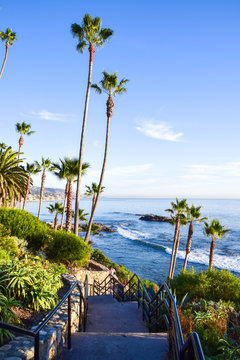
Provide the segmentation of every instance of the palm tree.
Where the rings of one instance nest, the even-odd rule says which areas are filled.
[[[189,223],[188,237],[186,247],[186,251],[184,263],[183,268],[183,270],[186,270],[188,256],[190,252],[192,239],[193,235],[193,224],[196,220],[197,223],[200,223],[207,220],[206,216],[202,218],[201,215],[201,211],[200,213],[201,206],[195,208],[193,204],[190,209],[188,206],[187,211],[187,216]]]
[[[60,159],[60,164],[58,163],[53,163],[53,165],[55,169],[53,172],[60,180],[65,179],[66,181],[65,190],[65,194],[64,199],[62,216],[60,228],[61,229],[63,228],[64,216],[66,209],[66,205],[68,193],[69,187],[69,183],[67,179],[67,169],[66,164],[64,160]]]
[[[62,214],[63,212],[63,204],[58,202],[55,202],[54,205],[50,204],[47,208],[48,209],[50,213],[53,213],[57,212],[56,213],[54,221],[54,229],[57,230],[58,224],[58,214]]]
[[[94,181],[91,186],[87,186],[87,185],[85,186],[87,190],[86,191],[84,195],[87,196],[92,197],[92,210],[91,210],[92,212],[94,207],[95,201],[95,199],[98,191],[98,187],[96,183]],[[105,187],[103,185],[100,192],[101,193],[103,192]]]
[[[179,246],[180,240],[180,225],[181,217],[186,214],[187,208],[187,201],[188,200],[184,199],[180,201],[176,197],[176,203],[172,202],[170,203],[172,207],[171,209],[166,209],[166,211],[170,213],[173,219],[174,217],[176,222],[175,227],[175,229],[173,245],[171,259],[170,263],[169,274],[168,276],[169,280],[173,279],[176,261],[177,254]]]
[[[36,163],[32,163],[32,164],[27,163],[26,166],[26,170],[25,168],[27,175],[28,173],[28,179],[26,189],[24,200],[23,206],[23,210],[24,210],[26,205],[27,199],[29,192],[31,181],[31,176],[36,174],[40,172],[41,170],[39,165],[36,165]]]
[[[223,229],[226,227],[222,225],[221,225],[219,220],[213,218],[211,224],[209,224],[206,222],[204,222],[204,231],[206,236],[212,238],[210,250],[209,263],[209,269],[211,270],[213,266],[213,261],[215,245],[215,239],[220,239],[228,232],[232,230],[228,229]]]
[[[87,221],[86,215],[87,216],[90,214],[83,212],[86,210],[83,209],[79,209],[79,221],[83,221],[81,222],[86,221]]]
[[[42,201],[44,194],[44,190],[46,174],[47,169],[49,171],[53,171],[54,169],[49,158],[45,159],[42,156],[42,161],[40,165],[36,160],[35,162],[36,166],[42,169],[42,175],[41,184],[40,197],[39,206],[38,215],[38,219],[40,219],[40,215],[41,211]]]
[[[77,177],[79,168],[79,164],[78,159],[75,159],[65,158],[64,161],[66,165],[66,177],[68,181],[69,185],[68,192],[67,200],[66,217],[66,231],[70,232],[71,231],[72,223],[72,198],[73,194],[72,189],[72,185],[75,178]],[[86,169],[89,167],[89,163],[83,163],[82,166],[82,172],[86,173]]]
[[[81,25],[75,23],[71,25],[71,29],[72,35],[78,39],[77,49],[81,54],[88,45],[89,55],[89,64],[88,81],[86,93],[84,112],[82,126],[81,138],[80,142],[79,163],[79,168],[77,182],[76,198],[75,207],[75,212],[74,231],[77,236],[78,233],[78,225],[79,221],[78,216],[80,193],[81,177],[82,173],[83,153],[84,142],[86,125],[90,92],[91,87],[92,73],[93,59],[93,55],[95,51],[95,47],[103,46],[106,41],[109,40],[113,33],[112,29],[106,28],[101,28],[102,20],[98,17],[92,18],[92,16],[87,14],[83,17]]]
[[[7,59],[9,46],[12,46],[14,41],[17,40],[16,35],[15,31],[14,33],[10,28],[7,28],[5,32],[0,31],[0,37],[2,41],[6,41],[6,46],[5,55],[2,67],[0,73],[0,78],[1,78],[6,62]]]
[[[24,122],[22,123],[17,123],[16,126],[16,131],[21,134],[19,140],[19,153],[18,157],[20,157],[20,154],[21,148],[23,144],[24,138],[23,140],[23,135],[25,135],[29,136],[34,133],[34,131],[30,131],[31,127],[31,125]]]
[[[90,234],[94,216],[102,187],[107,157],[108,148],[109,134],[110,124],[110,120],[113,114],[114,103],[112,96],[116,96],[118,94],[122,94],[127,91],[124,85],[130,80],[123,79],[118,83],[117,73],[111,74],[106,73],[104,70],[103,74],[103,78],[100,82],[100,87],[96,84],[91,86],[100,94],[103,92],[107,94],[108,97],[106,105],[107,105],[107,122],[106,133],[105,150],[102,168],[98,189],[93,209],[91,214],[85,239],[86,242],[88,242]]]
[[[8,146],[4,143],[0,143],[0,148],[1,150],[5,150],[7,147]]]
[[[5,206],[7,199],[11,200],[16,197],[20,196],[24,196],[25,191],[27,183],[28,176],[24,169],[20,164],[22,161],[17,158],[18,152],[12,150],[9,146],[6,150],[2,149],[0,151],[0,207],[1,205]]]

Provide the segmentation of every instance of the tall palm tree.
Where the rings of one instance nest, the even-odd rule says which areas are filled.
[[[127,91],[124,85],[130,80],[123,79],[118,83],[117,73],[111,74],[106,73],[104,70],[103,74],[103,78],[100,82],[100,87],[96,84],[92,85],[92,86],[99,94],[104,93],[108,96],[106,105],[107,107],[107,113],[106,111],[107,119],[106,136],[104,157],[101,174],[96,197],[93,209],[91,213],[90,220],[89,219],[88,229],[86,233],[85,241],[88,242],[90,234],[94,216],[102,187],[105,169],[107,157],[108,147],[109,136],[110,124],[110,120],[113,114],[114,103],[113,100],[113,96],[120,95]]]
[[[25,191],[27,183],[28,176],[23,167],[20,165],[22,161],[17,158],[18,152],[12,150],[9,146],[6,150],[2,149],[0,151],[0,206],[3,204],[5,206],[7,199],[11,200],[16,197],[20,196],[24,196]]]
[[[174,238],[172,251],[170,265],[168,279],[169,277],[169,280],[173,279],[176,261],[177,254],[179,246],[180,240],[180,225],[181,217],[186,214],[187,208],[187,200],[185,199],[179,201],[177,197],[176,199],[176,203],[172,202],[170,203],[172,207],[171,209],[166,209],[166,211],[170,213],[173,219],[174,217],[176,221],[175,227]]]
[[[215,246],[215,239],[220,239],[228,232],[232,230],[228,229],[223,229],[226,227],[222,225],[221,225],[219,220],[213,218],[211,224],[209,224],[206,222],[204,222],[204,231],[206,236],[211,238],[212,239],[211,243],[209,261],[209,269],[212,269],[213,265],[213,261]]]
[[[202,217],[200,209],[201,209],[201,206],[195,208],[193,204],[190,208],[188,206],[187,211],[187,218],[189,222],[188,239],[187,237],[186,251],[184,263],[183,268],[183,270],[186,270],[188,256],[190,252],[192,239],[193,235],[193,223],[195,222],[200,223],[207,220],[207,218],[206,217]]]
[[[67,200],[66,217],[66,231],[70,232],[71,231],[72,223],[72,199],[73,195],[72,186],[73,182],[76,178],[78,174],[79,166],[79,164],[78,159],[74,159],[66,158],[64,159],[66,166],[66,177],[68,181],[69,185],[68,192]],[[82,173],[86,174],[86,170],[89,166],[89,163],[83,163],[82,166]]]
[[[38,219],[40,219],[40,215],[41,211],[42,201],[44,194],[44,190],[46,175],[46,171],[53,171],[54,169],[54,168],[51,163],[51,161],[49,158],[45,159],[42,156],[42,160],[41,164],[36,161],[35,162],[36,166],[42,169],[42,177],[41,182],[40,197],[39,206],[38,215]]]
[[[64,160],[60,159],[60,164],[58,163],[53,163],[53,165],[55,169],[53,172],[60,180],[65,179],[66,181],[65,190],[65,194],[64,199],[62,216],[61,221],[60,229],[64,228],[63,227],[64,218],[66,207],[67,198],[69,189],[69,182],[67,179],[67,169],[66,164]]]
[[[55,214],[54,225],[54,229],[57,230],[58,224],[58,214],[62,214],[63,212],[63,204],[58,202],[55,202],[53,206],[53,204],[51,204],[46,208],[48,209],[50,213],[57,213]]]
[[[94,206],[97,193],[98,193],[98,187],[96,183],[94,182],[90,185],[92,186],[87,186],[86,184],[85,188],[86,186],[86,191],[84,195],[90,197],[92,197],[92,207],[91,211],[93,211]],[[103,192],[105,187],[103,185],[100,192],[101,193]]]
[[[16,35],[17,34],[10,29],[11,28],[7,28],[5,32],[0,31],[0,37],[2,41],[6,41],[5,55],[2,67],[0,73],[0,78],[1,78],[6,62],[8,54],[9,46],[12,46],[14,41],[17,40]]]
[[[26,166],[26,170],[25,168],[27,175],[28,173],[28,179],[26,189],[23,205],[23,209],[24,211],[27,201],[27,199],[29,192],[31,181],[31,176],[36,174],[40,172],[41,170],[39,165],[36,165],[36,163],[32,163],[32,164],[27,163]]]
[[[95,51],[95,47],[99,47],[103,46],[106,41],[109,40],[113,33],[112,29],[106,28],[101,28],[102,20],[98,17],[92,18],[92,16],[86,13],[84,17],[83,17],[81,25],[75,23],[71,25],[71,29],[72,35],[78,39],[77,49],[81,54],[88,45],[89,55],[89,63],[88,80],[85,101],[84,113],[83,117],[81,137],[80,143],[79,162],[79,169],[77,181],[76,199],[75,208],[75,212],[74,231],[77,236],[78,233],[78,225],[79,221],[78,216],[80,193],[81,177],[82,173],[83,153],[85,133],[87,118],[89,99],[91,86],[92,74],[93,59],[93,55]]]
[[[17,123],[16,126],[16,130],[19,134],[20,132],[19,145],[19,153],[18,157],[20,157],[20,154],[21,148],[23,144],[24,138],[23,140],[23,135],[25,135],[29,136],[35,132],[33,131],[31,131],[31,125],[24,122],[20,123]]]

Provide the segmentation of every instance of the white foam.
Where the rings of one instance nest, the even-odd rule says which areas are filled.
[[[225,269],[236,272],[240,273],[240,256],[232,257],[227,256],[223,255],[219,255],[215,253],[214,256],[213,262],[214,266],[221,269]],[[192,251],[191,251],[188,257],[188,262],[203,264],[208,266],[209,262],[209,251],[202,249],[196,249]],[[185,260],[185,251],[178,251],[177,259],[178,258]],[[167,247],[165,250],[168,254],[172,254],[172,249]]]
[[[145,238],[149,238],[150,234],[146,233],[143,233],[135,230],[131,230],[125,227],[123,227],[117,226],[117,230],[120,235],[126,238],[134,240],[139,240]]]

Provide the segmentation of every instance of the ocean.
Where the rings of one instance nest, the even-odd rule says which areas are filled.
[[[152,214],[168,216],[164,209],[170,208],[170,202],[175,199],[130,199],[120,198],[116,199],[102,198],[99,202],[94,221],[111,227],[116,231],[112,233],[103,233],[99,235],[91,236],[92,246],[101,250],[113,261],[126,267],[140,276],[156,283],[166,280],[168,273],[174,233],[174,227],[168,223],[150,222],[139,220],[141,214]],[[202,215],[208,217],[210,221],[213,217],[219,219],[222,225],[231,230],[223,239],[217,239],[214,258],[214,266],[219,269],[227,269],[232,271],[235,275],[240,276],[240,200],[212,199],[190,199],[187,204],[197,206],[202,206]],[[188,262],[188,269],[194,267],[196,271],[207,269],[209,258],[210,244],[211,240],[203,235],[203,224],[195,224],[191,251]],[[183,265],[187,238],[188,226],[181,227],[181,237],[176,266],[175,274],[179,273]],[[50,214],[46,208],[52,202],[43,202],[41,220],[46,221],[53,221],[54,215]],[[80,207],[90,214],[91,208],[91,199],[80,199]],[[28,202],[26,210],[37,216],[38,202]]]

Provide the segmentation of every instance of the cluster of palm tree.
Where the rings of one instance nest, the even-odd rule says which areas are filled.
[[[225,226],[221,225],[219,220],[213,218],[210,224],[207,223],[208,218],[201,215],[201,206],[195,207],[194,205],[188,206],[186,199],[180,200],[176,199],[176,202],[171,202],[171,208],[165,210],[170,213],[171,219],[171,224],[175,226],[175,230],[174,235],[172,251],[170,265],[168,278],[169,280],[173,279],[176,263],[177,255],[179,247],[180,241],[180,227],[189,224],[188,235],[186,246],[186,250],[183,268],[183,270],[186,270],[188,257],[191,249],[191,245],[193,236],[193,229],[194,223],[204,223],[204,232],[206,236],[211,238],[211,243],[209,259],[209,269],[212,269],[213,265],[214,252],[215,246],[215,240],[223,237],[226,233],[230,231],[229,229],[225,229]]]
[[[98,190],[94,197],[94,202],[92,202],[92,208],[85,239],[88,242],[99,197],[103,187],[102,187],[107,158],[110,124],[110,120],[113,114],[114,103],[113,100],[113,96],[126,92],[125,84],[129,81],[126,78],[118,82],[117,73],[109,74],[105,71],[103,73],[103,78],[99,86],[95,84],[91,85],[92,79],[93,57],[95,51],[95,47],[102,47],[110,38],[113,34],[112,30],[108,28],[101,28],[102,20],[98,17],[93,18],[91,15],[87,14],[82,19],[81,25],[74,23],[71,27],[72,36],[78,39],[77,50],[82,54],[87,46],[88,47],[89,53],[89,62],[88,79],[86,93],[81,135],[79,157],[79,167],[77,179],[77,183],[75,207],[74,230],[75,234],[78,235],[79,213],[80,189],[82,173],[84,144],[86,127],[90,92],[91,88],[94,88],[100,95],[102,92],[107,94],[107,118],[106,135],[105,148],[101,173],[98,186]]]

